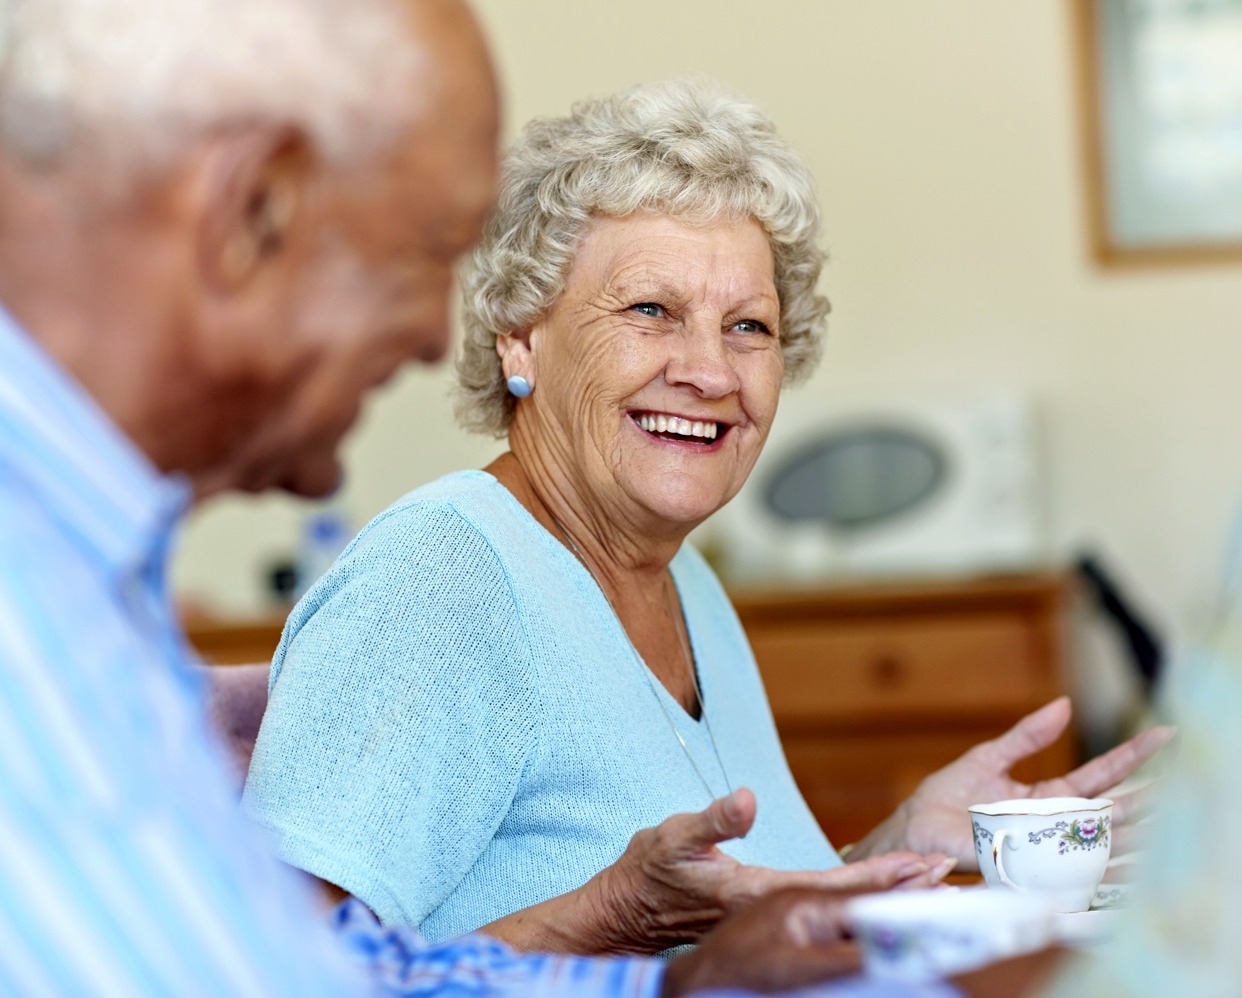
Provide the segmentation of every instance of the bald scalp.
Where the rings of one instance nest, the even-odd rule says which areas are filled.
[[[198,499],[227,489],[281,488],[319,496],[340,480],[338,449],[367,392],[408,361],[435,359],[447,348],[452,263],[475,240],[494,193],[497,120],[494,76],[479,28],[461,0],[8,0],[16,28],[0,61],[0,302],[80,384],[158,469],[186,474]],[[100,10],[133,14],[121,35],[180,46],[196,76],[190,96],[152,82],[165,79],[177,61],[162,53],[148,65],[125,65],[125,46],[112,37],[79,66],[71,55],[91,48],[90,30],[45,15],[86,10],[88,23],[101,30]],[[282,12],[301,27],[282,44],[274,36]],[[224,30],[230,45],[215,51],[209,41]],[[30,114],[41,107],[50,115],[46,129]]]

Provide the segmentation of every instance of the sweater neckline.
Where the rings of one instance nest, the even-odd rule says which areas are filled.
[[[477,476],[501,493],[503,502],[529,527],[554,556],[561,570],[576,577],[580,573],[589,583],[590,599],[597,601],[597,608],[605,613],[621,642],[630,649],[643,671],[643,677],[665,709],[674,711],[677,722],[688,724],[697,736],[706,731],[705,716],[711,683],[705,669],[697,669],[702,658],[693,615],[685,600],[678,562],[682,549],[673,557],[669,567],[696,669],[699,689],[703,692],[699,718],[693,717],[667,689],[634,648],[618,617],[594,578],[576,556],[523,505],[512,492],[492,474],[482,469],[473,469],[465,474]]]

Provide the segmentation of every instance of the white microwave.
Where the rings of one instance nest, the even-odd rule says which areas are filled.
[[[954,574],[1030,569],[1043,558],[1043,523],[1034,408],[1029,396],[1015,390],[953,387],[948,389],[828,396],[797,388],[784,396],[767,444],[744,488],[708,522],[709,542],[719,553],[723,573],[730,582],[828,579],[839,576]]]

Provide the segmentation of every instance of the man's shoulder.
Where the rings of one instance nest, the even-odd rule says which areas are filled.
[[[58,591],[62,597],[72,594],[73,600],[62,598],[51,603],[49,609],[64,607],[77,600],[89,598],[94,587],[87,584],[92,578],[102,578],[67,524],[60,522],[22,475],[6,465],[0,454],[0,593],[9,590],[32,597],[43,584],[59,578]],[[8,606],[16,606],[14,602],[6,601]]]

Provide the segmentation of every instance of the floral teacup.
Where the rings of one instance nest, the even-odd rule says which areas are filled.
[[[990,885],[1001,886],[1022,892],[1039,892],[1054,896],[1057,910],[1064,912],[1087,910],[1108,864],[1111,844],[1112,801],[1104,798],[1057,797],[1051,798],[1010,800],[970,807],[976,853],[983,876]]]

